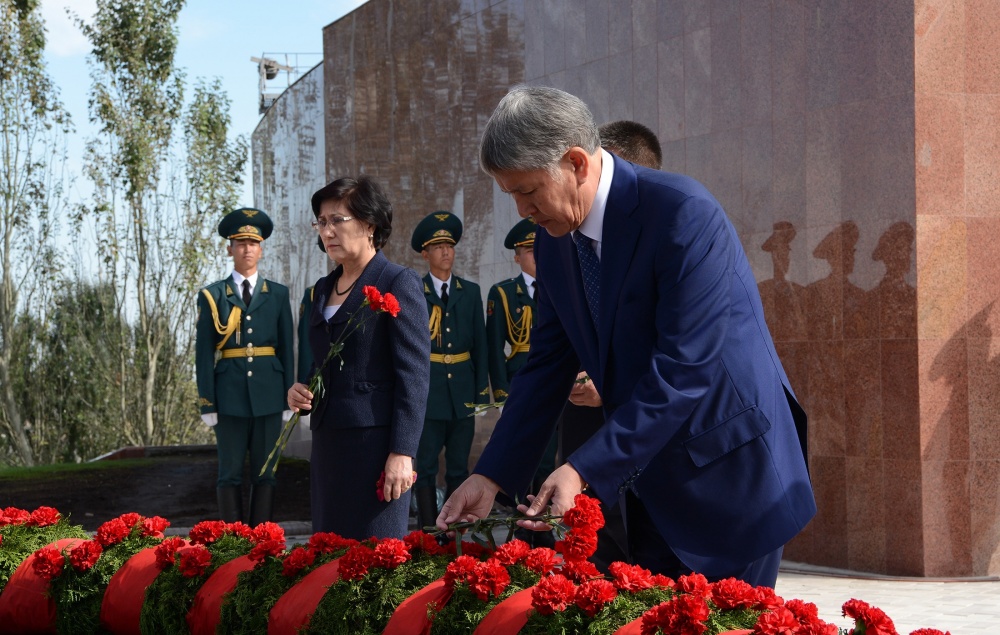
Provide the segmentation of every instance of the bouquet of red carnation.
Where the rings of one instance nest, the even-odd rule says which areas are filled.
[[[310,381],[308,387],[315,399],[321,399],[325,393],[322,377],[324,369],[335,359],[339,359],[341,369],[344,362],[341,356],[346,340],[356,331],[363,327],[380,313],[387,313],[393,318],[397,317],[401,309],[397,299],[390,293],[382,294],[375,286],[364,286],[363,291],[365,298],[356,312],[349,317],[345,328],[337,339],[331,344],[326,356]],[[275,445],[261,470],[260,474],[262,477],[269,468],[275,473],[281,456],[293,431],[300,419],[301,413],[295,413],[284,426]],[[370,312],[363,311],[366,307],[371,308]]]
[[[86,539],[90,536],[82,527],[73,525],[56,510],[50,507],[40,507],[32,512],[14,507],[0,508],[0,591],[4,587],[20,563],[43,547],[63,538],[75,538]]]
[[[263,558],[274,549],[273,541],[280,542],[283,550],[284,531],[275,523],[263,523],[253,530],[242,522],[205,521],[195,525],[189,534],[189,543],[176,537],[163,541],[157,548],[156,560],[162,571],[147,590],[140,618],[142,632],[175,633],[189,632],[186,618],[196,594],[206,580],[218,567],[239,557],[248,555],[262,544],[269,543],[258,551]]]
[[[170,523],[161,517],[146,518],[134,512],[124,514],[101,525],[96,531],[93,539],[83,541],[63,551],[47,547],[39,552],[34,562],[36,573],[50,579],[50,594],[56,605],[56,624],[59,634],[100,632],[100,614],[105,591],[113,575],[133,556],[140,551],[154,546],[162,540],[164,531]]]

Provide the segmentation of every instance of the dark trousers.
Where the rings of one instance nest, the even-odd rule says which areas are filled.
[[[604,424],[605,419],[602,407],[578,406],[567,402],[560,418],[558,429],[561,461],[564,461],[584,443]],[[590,559],[602,572],[607,573],[610,564],[617,561],[629,562],[628,539],[620,505],[610,508],[602,503],[601,507],[605,520],[605,526],[598,531],[597,551]]]
[[[675,579],[681,575],[691,574],[692,570],[681,562],[656,528],[643,503],[629,491],[624,496],[626,522],[631,563]],[[743,580],[754,586],[775,587],[783,546],[735,570],[706,576],[711,582],[731,577]]]
[[[468,463],[475,431],[474,416],[453,420],[425,419],[424,426],[417,453],[415,468],[418,475],[415,487],[436,487],[436,482],[439,464],[438,459],[441,449],[445,448],[445,478],[448,489],[454,491],[469,475]]]
[[[258,417],[237,417],[219,414],[215,429],[219,467],[217,487],[241,486],[245,461],[248,451],[250,459],[250,484],[276,485],[276,480],[270,468],[263,477],[259,475],[269,454],[276,444],[282,424],[281,413],[277,413]]]

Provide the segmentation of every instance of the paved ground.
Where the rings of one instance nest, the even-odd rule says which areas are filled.
[[[785,599],[799,598],[817,605],[821,618],[842,627],[849,627],[852,621],[841,616],[841,605],[851,598],[860,599],[880,608],[892,618],[900,635],[906,635],[919,628],[935,628],[956,635],[1000,634],[1000,579],[932,580],[921,578],[897,578],[879,577],[783,562],[776,586],[776,592]]]

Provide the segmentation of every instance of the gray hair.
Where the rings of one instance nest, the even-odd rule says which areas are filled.
[[[598,129],[592,114],[583,101],[569,93],[549,87],[516,86],[502,99],[487,122],[480,145],[480,166],[491,177],[500,171],[516,170],[523,171],[545,169],[551,173],[557,170],[559,162],[569,148],[577,146],[592,154],[601,146]]]

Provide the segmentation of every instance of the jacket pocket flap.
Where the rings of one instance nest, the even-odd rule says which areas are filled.
[[[766,433],[771,427],[771,423],[756,406],[750,406],[714,427],[684,441],[683,445],[696,466],[703,467]]]

